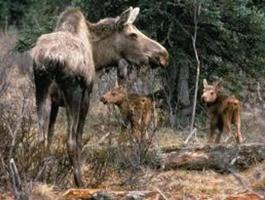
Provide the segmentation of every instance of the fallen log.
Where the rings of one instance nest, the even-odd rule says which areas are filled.
[[[139,200],[137,199],[146,200],[157,200],[161,199],[161,197],[159,193],[154,191],[112,191],[101,189],[70,189],[62,196],[67,200],[85,199],[90,200],[88,199],[99,200],[103,199],[114,200],[121,199],[128,200]]]
[[[175,169],[179,168],[188,169],[198,170],[207,169],[222,170],[226,170],[230,169],[234,167],[238,170],[244,170],[249,168],[252,164],[260,162],[265,160],[265,143],[251,143],[253,144],[231,145],[227,146],[219,145],[210,146],[210,145],[202,147],[184,148],[174,147],[166,148],[162,149],[162,154],[160,164],[163,169]]]
[[[226,197],[225,200],[260,200],[264,199],[264,197],[258,194],[251,192],[244,192],[239,194],[228,196],[230,197]]]

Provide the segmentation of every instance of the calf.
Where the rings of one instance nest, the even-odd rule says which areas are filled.
[[[230,139],[231,135],[231,124],[236,124],[236,137],[237,143],[242,143],[242,137],[240,129],[241,123],[240,116],[241,108],[240,101],[233,95],[226,95],[222,92],[218,82],[210,86],[207,82],[205,78],[203,81],[203,93],[201,97],[203,101],[207,103],[209,117],[210,119],[210,132],[208,140],[209,143],[212,143],[214,139],[215,131],[217,129],[219,130],[219,134],[215,137],[215,143],[219,143],[221,138],[222,132],[225,131]]]
[[[119,109],[123,119],[122,130],[122,132],[124,132],[124,128],[128,128],[127,127],[128,122],[131,126],[131,131],[134,138],[135,139],[139,141],[144,138],[147,139],[148,137],[148,133],[147,131],[149,126],[151,122],[151,110],[152,104],[151,100],[147,97],[138,95],[139,94],[128,94],[126,89],[123,87],[119,86],[112,89],[103,95],[100,99],[104,104],[112,104],[117,105]]]

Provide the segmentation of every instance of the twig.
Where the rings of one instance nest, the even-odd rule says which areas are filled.
[[[18,171],[14,160],[13,157],[10,161],[10,169],[12,177],[13,187],[14,185],[14,191],[17,193],[18,190],[21,190],[21,180],[19,176]]]
[[[184,27],[180,21],[176,19],[174,19],[175,23],[176,21],[179,26],[188,37],[191,37],[189,36],[193,37],[191,35],[188,30]]]
[[[8,69],[4,68],[0,73],[1,84],[0,85],[0,96],[2,96],[8,88],[9,87],[9,83],[7,81],[7,77],[6,79],[7,75],[6,70]]]
[[[9,165],[10,171],[12,173],[10,173],[12,180],[12,184],[14,192],[15,198],[17,200],[27,200],[29,199],[25,192],[23,192],[21,181],[16,165],[14,159],[12,159],[14,158],[10,159]]]
[[[162,44],[166,44],[165,43],[167,40],[169,45],[171,47],[173,47],[172,41],[170,39],[173,28],[173,24],[174,26],[173,22],[171,22],[168,29],[166,36],[162,42]]]
[[[102,144],[105,139],[109,137],[110,133],[109,131],[107,134],[106,134],[102,137],[100,139],[98,143],[98,144]]]
[[[8,17],[6,15],[5,20],[5,33],[7,36],[8,28]]]
[[[228,170],[236,179],[242,186],[245,190],[252,192],[253,192],[252,188],[250,186],[249,182],[246,181],[241,175],[237,173],[233,170],[232,169],[228,169]]]
[[[162,196],[164,200],[169,200],[162,191],[158,188],[156,188],[156,191]]]
[[[257,84],[257,95],[260,102],[264,101],[263,100],[263,99],[261,95],[261,91],[260,93],[261,87],[259,81]]]
[[[9,151],[9,161],[13,155],[13,153],[15,149],[16,142],[17,136],[17,134],[21,127],[21,123],[22,123],[25,111],[25,106],[26,108],[25,103],[26,105],[25,101],[25,97],[24,97],[20,113],[19,114],[19,119],[16,126],[14,130],[13,131],[9,123],[8,124],[8,120],[6,123],[8,128],[8,130],[12,138],[11,145],[11,147]]]
[[[187,144],[193,135],[193,134],[196,135],[197,133],[197,128],[194,128],[190,133],[189,135],[184,142],[184,144]]]

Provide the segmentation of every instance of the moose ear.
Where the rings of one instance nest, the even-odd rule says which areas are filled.
[[[203,86],[205,89],[208,85],[207,80],[205,79],[203,79]]]
[[[127,24],[133,24],[137,17],[140,11],[140,9],[141,8],[137,7],[135,8],[131,11],[130,16],[127,22]]]
[[[130,7],[126,10],[118,17],[117,22],[118,27],[121,27],[125,25],[134,23],[134,22],[137,17],[139,13],[140,9],[137,7],[133,9],[134,8]]]
[[[214,84],[215,87],[217,88],[221,88],[222,84],[222,80],[220,80],[215,83]]]
[[[133,9],[132,7],[129,7],[127,10],[123,11],[121,15],[117,17],[117,23],[118,27],[120,27],[126,24],[127,24],[128,19],[130,18],[130,14]]]

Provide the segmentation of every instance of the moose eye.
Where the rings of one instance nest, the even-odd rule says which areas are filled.
[[[103,27],[102,30],[103,31],[105,32],[109,30],[108,29],[107,27]]]
[[[114,92],[111,93],[113,97],[114,96],[117,94]]]
[[[215,92],[211,92],[210,95],[213,95],[214,93]]]
[[[138,36],[136,33],[130,33],[129,36],[131,39],[136,40]]]

